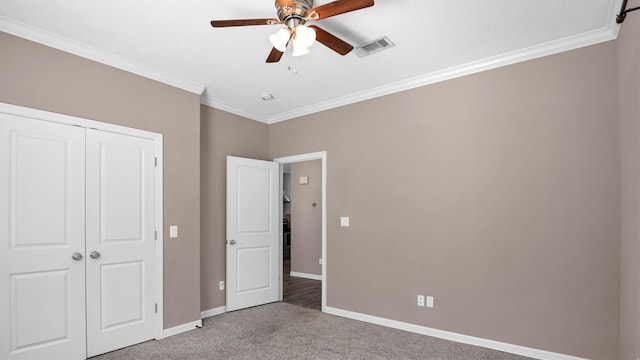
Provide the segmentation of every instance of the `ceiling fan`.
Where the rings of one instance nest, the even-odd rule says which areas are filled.
[[[339,0],[313,8],[313,0],[276,0],[275,4],[278,18],[223,20],[212,20],[211,24],[214,28],[227,27],[261,25],[273,25],[284,24],[288,28],[279,30],[276,34],[270,35],[269,39],[274,47],[267,58],[266,63],[274,63],[279,61],[288,47],[289,43],[293,42],[293,51],[292,56],[300,56],[309,53],[309,48],[316,40],[341,55],[345,55],[353,50],[353,46],[315,25],[306,26],[305,22],[320,20],[345,13],[373,6],[374,0]]]

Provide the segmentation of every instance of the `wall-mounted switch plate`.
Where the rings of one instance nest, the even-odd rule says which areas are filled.
[[[323,265],[323,263],[322,258],[319,258],[319,265]]]
[[[427,301],[426,306],[430,308],[433,308],[434,306],[434,297],[430,296],[427,296]]]
[[[299,184],[304,185],[309,183],[309,178],[308,176],[304,176],[299,178]]]
[[[225,281],[220,281],[219,284],[219,290],[222,291],[225,289]]]
[[[417,295],[417,306],[422,307],[426,306],[425,305],[425,299],[424,295]]]
[[[340,226],[343,227],[349,227],[350,225],[350,221],[349,217],[341,217],[340,220]]]
[[[177,238],[178,236],[178,226],[174,225],[171,225],[169,229],[169,237],[172,238]]]

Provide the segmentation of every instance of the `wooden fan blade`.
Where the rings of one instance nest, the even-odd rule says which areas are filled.
[[[345,13],[373,6],[375,2],[372,0],[338,0],[309,10],[307,13],[307,18],[314,20],[326,19],[326,18]]]
[[[343,56],[347,54],[352,51],[354,47],[339,38],[324,30],[314,25],[308,26],[316,31],[316,41],[321,43]]]
[[[281,23],[278,19],[272,19],[248,19],[226,20],[212,20],[211,23],[212,27],[228,27],[241,26],[264,25],[273,25]]]
[[[275,63],[279,61],[282,57],[284,53],[282,52],[281,52],[274,47],[268,57],[266,61],[268,63]]]

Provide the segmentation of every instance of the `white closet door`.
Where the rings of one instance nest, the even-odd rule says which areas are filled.
[[[86,354],[85,331],[85,259],[80,257],[85,253],[85,183],[85,129],[4,114],[0,114],[0,359],[84,359]]]
[[[87,237],[86,241],[87,263],[87,356],[92,356],[155,338],[155,257],[154,252],[155,210],[155,149],[153,140],[87,129]]]

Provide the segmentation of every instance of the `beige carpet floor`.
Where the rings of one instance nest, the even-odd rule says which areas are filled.
[[[202,328],[157,341],[151,341],[92,358],[92,360],[111,360],[115,359],[138,360],[174,360],[229,359],[238,360],[259,359],[263,360],[308,359],[365,359],[369,360],[406,359],[458,360],[523,360],[528,358],[474,346],[457,343],[325,314],[319,311],[284,303],[275,303],[229,313],[205,319]]]

